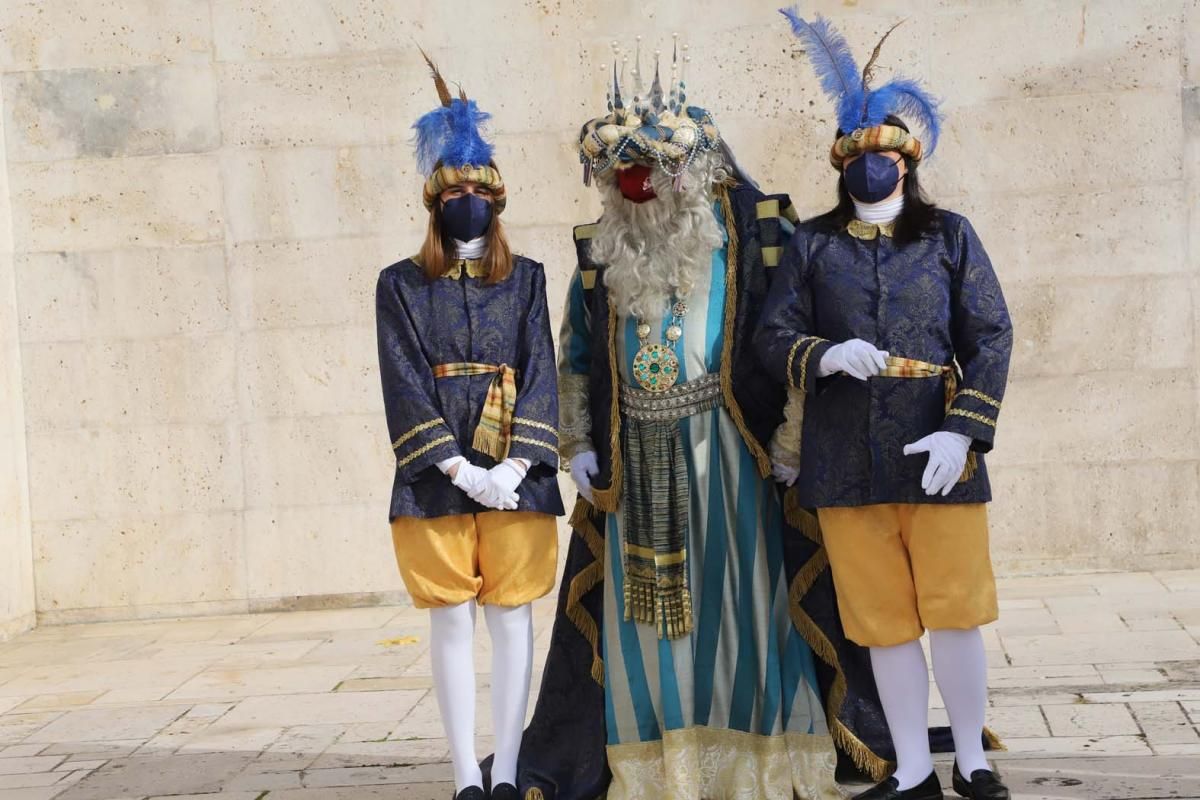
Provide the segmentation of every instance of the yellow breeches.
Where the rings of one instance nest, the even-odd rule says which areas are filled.
[[[920,638],[925,629],[968,629],[994,621],[998,616],[996,586],[990,559],[986,505],[981,504],[890,504],[818,509],[824,543],[830,560],[843,623],[847,637],[863,646],[890,647]]]
[[[430,608],[456,605],[477,597],[479,603],[511,607],[521,606],[550,592],[556,579],[558,538],[556,519],[551,514],[511,511],[494,511],[481,513],[427,518],[397,517],[392,523],[393,543],[399,570],[416,608]]]

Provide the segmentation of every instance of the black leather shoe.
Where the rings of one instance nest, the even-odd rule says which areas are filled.
[[[470,786],[455,795],[453,800],[487,800],[484,790],[478,786]]]
[[[863,793],[856,795],[853,800],[944,800],[940,782],[936,773],[932,771],[929,776],[919,784],[906,790],[899,790],[897,781],[893,778],[889,778]]]
[[[501,783],[492,787],[490,796],[491,800],[521,800],[517,787],[509,783]]]
[[[982,769],[973,771],[969,783],[963,776],[956,761],[955,761],[952,777],[953,788],[958,795],[969,800],[1010,800],[1011,796],[1009,790],[1000,780],[998,775],[994,771]]]

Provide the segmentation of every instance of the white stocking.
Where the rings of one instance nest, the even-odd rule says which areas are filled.
[[[517,763],[528,703],[533,657],[532,605],[527,604],[516,608],[485,605],[485,614],[492,641],[493,658],[491,692],[495,742],[495,752],[491,775],[493,787],[501,782],[516,785]]]
[[[476,614],[476,605],[473,599],[459,605],[431,609],[431,660],[437,699],[450,750],[457,793],[470,786],[482,786],[482,778],[474,745],[476,679],[474,667],[473,638]]]
[[[888,647],[871,647],[870,652],[874,676],[897,757],[897,769],[893,776],[902,790],[911,788],[926,779],[933,770],[933,765],[928,736],[928,719],[929,687],[928,668],[919,639],[904,644]]]
[[[959,769],[969,781],[972,771],[989,768],[983,749],[982,738],[987,702],[987,670],[985,650],[980,629],[974,628],[969,630],[957,630],[947,629],[930,631],[932,657],[934,674],[949,716]]]

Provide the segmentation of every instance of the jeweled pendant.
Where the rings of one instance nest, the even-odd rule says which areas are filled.
[[[633,365],[633,377],[642,388],[652,392],[661,392],[671,388],[677,381],[679,374],[679,362],[673,351],[663,344],[645,344],[635,354]]]

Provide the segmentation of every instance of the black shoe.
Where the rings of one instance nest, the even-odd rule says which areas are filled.
[[[982,769],[973,771],[969,783],[963,776],[956,761],[955,761],[952,777],[953,788],[958,795],[969,800],[1010,800],[1011,796],[1009,790],[1000,780],[998,774],[990,770]]]
[[[509,783],[501,783],[492,787],[490,796],[491,800],[521,800],[518,790],[515,786]]]
[[[455,795],[452,800],[487,800],[484,790],[478,786],[470,786]]]
[[[919,784],[906,790],[899,790],[897,781],[893,778],[889,778],[863,793],[856,795],[853,800],[944,800],[940,782],[936,773],[932,771],[929,776]]]

